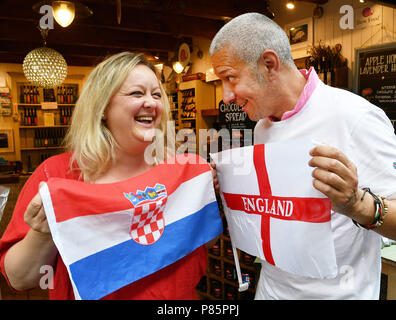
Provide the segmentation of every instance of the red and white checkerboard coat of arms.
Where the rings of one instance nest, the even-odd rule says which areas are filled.
[[[130,235],[133,240],[142,245],[149,245],[154,243],[159,240],[163,233],[165,225],[163,214],[167,200],[167,194],[165,186],[158,184],[153,188],[146,188],[145,192],[139,191],[135,194],[131,193],[127,194],[123,194],[131,201],[134,206],[134,213],[132,219],[130,230]]]

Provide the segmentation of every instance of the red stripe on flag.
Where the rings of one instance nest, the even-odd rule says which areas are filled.
[[[266,196],[223,193],[227,206],[232,210],[244,211],[249,214],[259,214],[263,216],[270,216],[274,218],[285,220],[309,222],[316,223],[328,222],[331,218],[331,204],[329,198],[310,198],[288,197]]]
[[[259,145],[254,145],[253,160],[255,169],[257,174],[259,189],[261,195],[271,195],[272,193],[269,179],[266,167],[265,156],[265,144]],[[262,244],[264,256],[267,262],[275,266],[275,263],[272,254],[270,239],[270,220],[269,215],[261,215],[261,228]]]
[[[260,195],[271,195],[272,193],[269,179],[266,167],[265,156],[265,145],[263,144],[261,145],[255,145],[254,147],[253,158],[254,165],[257,175],[259,189]]]
[[[120,182],[108,184],[93,184],[72,180],[60,178],[50,178],[47,183],[50,191],[52,203],[54,210],[57,222],[59,222],[82,216],[93,215],[126,210],[133,208],[132,203],[125,197],[123,193],[136,193],[138,190],[145,191],[146,187],[154,187],[156,183],[164,184],[169,197],[182,183],[211,170],[209,164],[199,156],[194,154],[188,155],[179,155],[175,158],[170,159],[167,163],[160,164],[148,171],[142,174]]]

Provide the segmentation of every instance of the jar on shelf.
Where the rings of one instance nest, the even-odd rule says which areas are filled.
[[[211,248],[211,252],[213,255],[220,256],[220,247],[219,242],[216,242]]]

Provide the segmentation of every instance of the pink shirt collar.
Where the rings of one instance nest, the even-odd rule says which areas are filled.
[[[300,111],[303,108],[315,89],[320,80],[314,68],[312,67],[308,70],[305,69],[299,70],[303,76],[304,76],[307,81],[303,90],[296,105],[293,110],[288,111],[283,114],[281,120],[284,120],[289,118]],[[270,116],[268,120],[274,121]]]

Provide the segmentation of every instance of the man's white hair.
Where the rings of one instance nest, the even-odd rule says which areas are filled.
[[[243,61],[252,66],[256,66],[264,50],[273,50],[278,56],[281,62],[287,66],[294,66],[294,62],[291,55],[291,50],[288,37],[280,26],[264,15],[257,13],[245,13],[233,19],[222,27],[215,36],[212,41],[209,51],[211,56],[216,52],[225,47],[230,46],[238,57]]]

